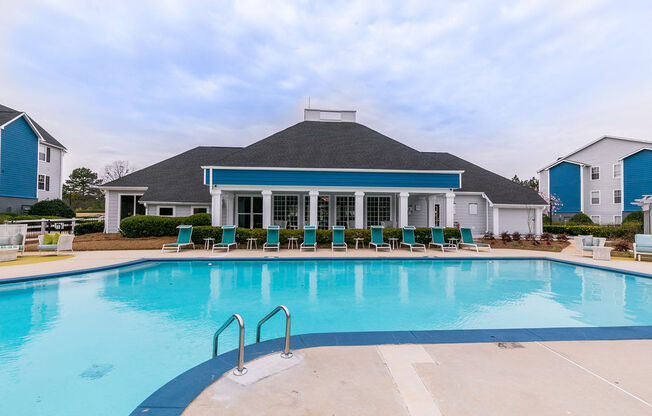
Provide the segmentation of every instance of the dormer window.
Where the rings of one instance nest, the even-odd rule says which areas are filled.
[[[594,167],[591,167],[591,180],[599,180],[600,178],[600,167],[596,167],[598,166]]]

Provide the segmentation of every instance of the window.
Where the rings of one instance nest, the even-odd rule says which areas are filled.
[[[614,224],[621,224],[622,222],[622,216],[618,215],[615,215],[614,218]]]
[[[280,228],[293,229],[298,228],[298,196],[294,195],[273,195],[273,216],[274,224],[282,227]]]
[[[388,196],[367,196],[367,226],[374,226],[385,225],[382,223],[391,221],[391,198]]]
[[[193,207],[192,210],[192,214],[208,213],[208,208],[206,207]]]
[[[120,219],[136,215],[145,215],[145,205],[138,203],[142,195],[120,195]]]
[[[38,175],[38,189],[41,190],[45,190],[45,175]]]
[[[478,211],[478,204],[476,203],[469,203],[469,214],[472,215],[477,215]]]
[[[159,207],[158,211],[158,215],[161,216],[174,216],[174,208],[172,207]]]
[[[46,147],[42,145],[39,145],[39,160],[42,161],[46,161]]]
[[[354,228],[355,218],[355,196],[336,196],[336,225],[340,226],[344,226],[347,228]]]
[[[598,215],[593,215],[592,214],[591,219],[593,222],[594,223],[600,225],[600,216]]]
[[[620,178],[622,175],[622,164],[618,163],[617,163],[613,165],[613,178]]]
[[[599,205],[600,203],[600,191],[591,191],[591,205]]]
[[[263,215],[262,200],[262,196],[238,196],[237,200],[238,216],[238,227],[245,228],[262,228],[262,219]]]
[[[617,189],[613,190],[613,200],[614,204],[621,204],[622,202],[622,192],[620,189]]]
[[[435,222],[435,226],[438,227],[440,226],[440,206],[439,204],[435,204],[434,209]]]
[[[600,167],[591,167],[591,180],[599,180],[600,178]]]
[[[329,196],[318,196],[318,229],[329,229]],[[305,225],[310,225],[310,197],[306,195],[305,200],[304,211],[304,221]]]

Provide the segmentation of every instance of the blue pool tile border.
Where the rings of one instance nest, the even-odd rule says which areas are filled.
[[[429,256],[415,257],[295,257],[271,257],[243,258],[239,257],[229,258],[222,257],[218,258],[204,257],[190,258],[144,258],[116,264],[54,273],[0,279],[0,284],[17,283],[73,276],[81,274],[111,270],[134,265],[151,262],[190,262],[195,261],[210,262],[233,261],[344,261],[367,260],[394,260],[439,261],[462,260],[482,260],[486,261],[497,260],[542,260],[578,266],[647,278],[652,278],[652,274],[636,271],[631,271],[607,266],[584,263],[569,260],[546,257],[534,257],[530,256],[516,257],[472,257],[468,256],[456,257],[433,257]]]
[[[590,340],[635,340],[652,339],[652,326],[623,326],[619,327],[572,327],[550,328],[492,329],[412,331],[347,332],[337,333],[317,333],[291,336],[291,350],[328,346],[357,346],[391,344],[432,344],[516,342]],[[233,350],[204,362],[174,378],[151,395],[132,411],[131,416],[178,416],[205,389],[227,372],[234,368],[237,361],[237,350]],[[283,337],[245,346],[245,361],[249,362],[262,356],[281,351],[284,345]]]

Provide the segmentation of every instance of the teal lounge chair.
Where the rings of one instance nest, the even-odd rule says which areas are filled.
[[[371,226],[371,237],[370,246],[374,246],[376,250],[381,249],[387,249],[391,252],[392,250],[390,245],[384,241],[383,234],[383,226]]]
[[[415,240],[414,234],[415,226],[406,226],[402,228],[402,240],[401,245],[405,245],[409,247],[411,252],[416,248],[425,250],[426,252],[426,248],[424,244],[418,243]]]
[[[474,242],[471,230],[470,228],[461,228],[461,235],[462,241],[458,244],[461,246],[469,246],[475,248],[476,252],[479,252],[479,248],[485,248],[491,251],[491,245],[483,243],[478,243]]]
[[[280,226],[276,225],[270,225],[267,230],[267,242],[263,244],[263,252],[266,249],[275,249],[280,252],[280,247],[279,234]]]
[[[343,248],[345,251],[349,251],[347,245],[345,241],[345,226],[333,226],[332,243],[331,248],[333,252],[336,248],[341,249]]]
[[[443,228],[432,227],[431,230],[432,241],[429,243],[429,247],[431,246],[440,247],[443,253],[447,249],[457,251],[458,249],[456,245],[445,242]]]
[[[213,252],[217,249],[226,249],[227,254],[229,251],[231,246],[235,246],[237,249],[237,244],[235,241],[235,237],[236,227],[232,225],[226,226],[222,226],[222,239],[220,243],[214,243],[212,249]]]
[[[300,252],[304,249],[312,249],[315,251],[317,250],[316,235],[316,226],[304,226],[304,240],[300,246]]]
[[[177,253],[182,247],[191,246],[195,249],[195,246],[191,239],[193,227],[190,225],[180,225],[175,228],[179,229],[177,240],[175,243],[170,243],[162,245],[162,252],[165,252],[165,250],[175,250],[175,248]]]

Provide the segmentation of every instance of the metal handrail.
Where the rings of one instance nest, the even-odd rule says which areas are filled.
[[[259,321],[257,325],[256,334],[256,343],[260,342],[261,332],[261,328],[263,324],[281,310],[283,310],[286,316],[285,346],[282,354],[281,355],[282,358],[291,358],[292,354],[290,351],[290,329],[291,321],[290,312],[288,308],[283,305],[279,305],[272,311]]]
[[[214,336],[213,349],[213,357],[216,357],[218,354],[218,338],[221,333],[235,320],[237,320],[239,327],[239,341],[238,364],[236,368],[233,373],[238,376],[243,375],[248,371],[244,366],[244,322],[242,318],[239,314],[233,314],[216,332]]]

